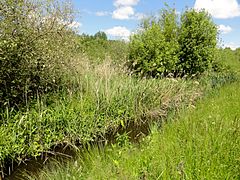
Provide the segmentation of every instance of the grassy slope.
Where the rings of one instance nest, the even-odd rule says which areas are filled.
[[[41,179],[139,179],[233,179],[240,179],[240,173],[240,98],[239,89],[240,85],[239,82],[224,87],[214,92],[206,98],[199,102],[196,107],[188,110],[181,114],[178,119],[174,118],[168,123],[164,125],[160,132],[154,126],[150,136],[145,138],[139,147],[132,146],[127,140],[123,140],[125,145],[123,147],[115,146],[112,148],[107,148],[99,151],[97,148],[84,155],[83,159],[70,163],[62,168],[57,166],[41,174]]]

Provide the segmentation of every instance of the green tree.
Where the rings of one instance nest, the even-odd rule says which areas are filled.
[[[178,61],[178,50],[179,48],[177,39],[178,29],[177,15],[174,9],[169,8],[166,10],[162,10],[159,17],[151,17],[143,21],[140,27],[141,30],[136,34],[132,36],[129,45],[130,49],[128,65],[133,72],[142,76],[150,76],[154,77],[165,76],[171,73],[174,73],[176,68],[176,64]]]
[[[179,66],[179,73],[183,75],[188,74],[186,75],[200,74],[205,71],[211,68],[213,62],[216,54],[217,36],[217,28],[209,15],[204,11],[198,12],[192,9],[193,10],[188,10],[183,13],[181,17],[181,25],[179,37],[179,41],[180,49],[179,58],[180,62],[178,66]]]
[[[235,54],[238,61],[240,62],[240,48],[238,48],[235,50]]]
[[[107,40],[107,36],[105,32],[100,31],[98,32],[94,35],[94,38],[99,39],[105,40],[106,41]]]
[[[73,20],[73,12],[70,4],[63,2],[65,1],[49,0],[36,1],[30,0],[1,0],[0,5],[0,98],[0,106],[7,104],[14,105],[25,101],[31,97],[35,97],[39,94],[52,90],[58,86],[62,76],[67,69],[66,67],[68,63],[67,60],[70,60],[70,52],[74,47],[74,33],[70,26]]]

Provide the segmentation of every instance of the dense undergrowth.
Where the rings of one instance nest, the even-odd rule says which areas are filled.
[[[133,121],[140,124],[143,119],[158,118],[165,117],[172,110],[178,110],[181,106],[191,104],[202,94],[203,89],[197,81],[191,80],[188,81],[180,79],[138,79],[134,77],[128,76],[114,69],[108,64],[103,64],[94,68],[88,67],[84,67],[86,72],[75,79],[79,81],[79,86],[72,89],[63,90],[56,93],[46,95],[38,99],[24,111],[12,111],[9,109],[2,113],[2,117],[0,139],[1,144],[0,155],[0,159],[2,163],[9,159],[13,159],[19,162],[23,161],[30,156],[35,157],[49,150],[54,146],[62,143],[69,144],[73,146],[76,142],[85,143],[92,141],[99,136],[104,135],[107,131],[116,129],[120,124],[124,124],[128,121]]]
[[[239,108],[240,104],[239,89],[239,82],[230,85],[226,85],[220,89],[216,90],[200,101],[193,107],[187,110],[182,111],[179,115],[168,119],[168,123],[162,124],[160,130],[156,124],[152,126],[151,134],[145,138],[138,146],[130,143],[126,134],[118,139],[118,144],[107,147],[98,147],[88,150],[81,154],[77,160],[69,162],[63,168],[61,164],[53,163],[50,167],[41,172],[37,179],[55,179],[59,180],[64,179],[240,179],[240,173],[240,113]]]

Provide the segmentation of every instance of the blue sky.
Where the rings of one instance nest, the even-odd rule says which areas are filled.
[[[191,8],[200,9],[205,8],[213,17],[214,22],[219,26],[220,37],[224,45],[233,48],[240,47],[240,0],[184,0],[186,1],[172,0],[167,1],[159,0],[72,0],[74,7],[78,12],[76,19],[80,33],[94,34],[99,31],[105,31],[110,38],[121,39],[127,39],[131,33],[135,31],[137,28],[141,18],[147,15],[150,15],[158,13],[160,9],[164,7],[164,1],[171,7],[176,8],[177,12],[181,12],[185,10],[186,7]]]

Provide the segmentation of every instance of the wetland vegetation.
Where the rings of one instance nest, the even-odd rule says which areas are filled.
[[[174,9],[167,7],[161,11],[157,17],[148,17],[140,23],[138,32],[130,37],[130,41],[109,40],[104,32],[99,32],[94,35],[79,34],[71,25],[74,19],[74,12],[72,6],[64,1],[50,0],[37,1],[27,0],[14,1],[2,0],[0,4],[0,143],[0,165],[2,178],[13,179],[240,179],[240,156],[240,108],[239,86],[240,49],[217,48],[218,29],[210,15],[203,11],[198,12],[192,9],[187,9],[179,16]],[[46,165],[33,172],[18,171],[18,167],[34,159],[41,159],[41,163]],[[57,150],[59,147],[68,148],[75,153],[74,157],[64,161],[48,160],[61,153]]]

